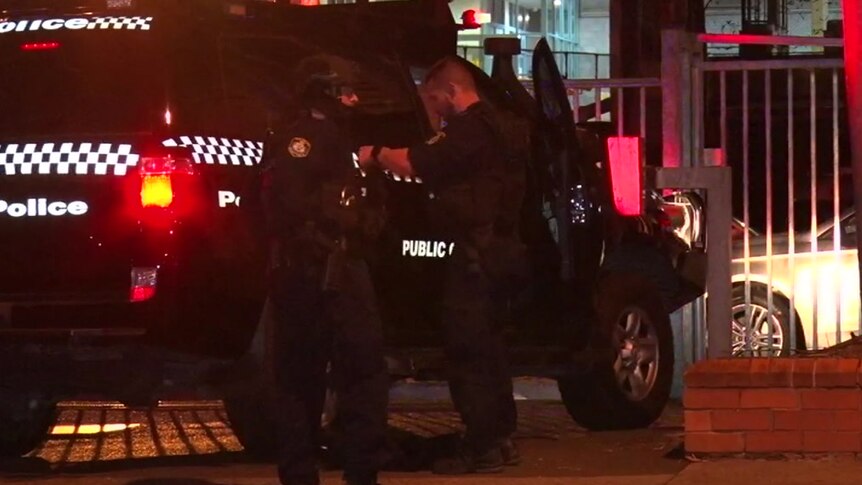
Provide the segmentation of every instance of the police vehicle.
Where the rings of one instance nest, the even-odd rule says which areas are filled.
[[[413,0],[307,7],[252,0],[4,0],[0,2],[0,353],[0,456],[25,454],[42,439],[59,400],[83,396],[116,399],[136,407],[195,390],[195,395],[223,398],[235,431],[248,450],[265,449],[268,434],[258,392],[239,389],[231,383],[251,381],[255,351],[267,337],[259,323],[264,301],[264,259],[256,232],[243,208],[242,194],[260,161],[265,134],[290,100],[288,80],[299,59],[324,52],[349,58],[361,65],[357,142],[403,147],[433,136],[414,81],[439,58],[455,53],[458,28],[444,0]],[[532,273],[507,327],[513,363],[518,372],[557,377],[567,407],[580,423],[594,429],[646,426],[658,416],[669,394],[674,354],[668,313],[703,293],[703,279],[681,277],[698,254],[699,211],[690,196],[683,205],[642,190],[639,177],[612,178],[602,129],[575,126],[562,82],[548,46],[542,42],[534,53],[535,99],[529,95],[510,68],[518,49],[504,40],[489,45],[496,55],[493,77],[473,68],[482,93],[490,102],[532,123],[536,141],[521,229],[530,250]],[[452,249],[427,224],[428,196],[420,181],[387,178],[388,222],[372,260],[394,377],[434,378],[443,365],[438,323],[442,266]],[[622,182],[638,209],[632,217],[620,212]],[[669,214],[688,223],[684,230],[673,224]]]

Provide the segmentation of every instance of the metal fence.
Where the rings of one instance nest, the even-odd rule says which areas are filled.
[[[850,165],[850,155],[845,107],[843,59],[824,56],[813,58],[775,58],[752,60],[699,58],[703,45],[741,43],[728,36],[702,35],[695,49],[691,80],[694,163],[724,163],[733,168],[733,212],[736,217],[732,250],[733,312],[733,355],[785,355],[806,349],[820,349],[843,341],[862,328]],[[840,39],[773,37],[741,39],[746,44],[767,44],[800,47],[839,47]]]
[[[554,56],[563,77],[567,79],[598,79],[610,77],[610,58],[609,54],[568,51],[555,51]],[[489,72],[492,65],[492,56],[484,55],[484,47],[472,46],[459,46],[459,55],[475,63]],[[515,60],[516,74],[525,77],[531,77],[533,51],[525,48]]]
[[[733,355],[774,356],[824,348],[848,339],[853,332],[862,333],[856,239],[850,172],[850,153],[844,99],[843,64],[840,39],[751,36],[702,35],[698,38],[676,33],[683,46],[664,46],[661,79],[566,79],[565,84],[576,122],[604,122],[612,134],[644,137],[648,164],[675,167],[731,166],[733,176],[733,239],[729,256],[732,285],[730,322]],[[707,357],[708,332],[715,339],[719,329],[712,320],[707,324],[708,302],[702,299],[681,312],[687,362]],[[826,48],[825,54],[804,58],[789,56],[749,60],[723,57],[703,58],[712,45],[729,44],[788,46],[775,52]],[[532,81],[523,82],[532,92]]]
[[[617,135],[638,136],[660,145],[661,132],[651,132],[648,123],[648,102],[655,100],[661,93],[661,80],[657,78],[631,78],[621,79],[563,80],[576,123],[589,122],[605,122]],[[523,84],[532,95],[534,90],[533,80],[524,80]]]

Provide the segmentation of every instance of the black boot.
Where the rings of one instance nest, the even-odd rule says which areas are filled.
[[[437,460],[433,465],[432,472],[436,474],[447,475],[456,475],[478,473],[498,473],[503,471],[504,465],[503,457],[500,448],[495,446],[489,450],[482,452],[475,452],[462,445],[453,456]]]
[[[379,485],[377,482],[377,473],[354,473],[344,477],[344,485]]]
[[[517,446],[511,438],[505,438],[500,445],[500,450],[504,464],[507,466],[516,466],[521,463],[522,459]]]

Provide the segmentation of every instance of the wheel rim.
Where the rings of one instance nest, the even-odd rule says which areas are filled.
[[[770,318],[767,306],[752,303],[749,307],[751,311],[746,315],[746,305],[741,303],[733,306],[732,337],[732,352],[734,356],[782,356],[785,339],[785,335],[776,311],[774,309]],[[772,342],[769,341],[770,329],[772,330]]]
[[[614,366],[614,371],[618,387],[629,400],[640,401],[646,398],[653,389],[658,375],[659,361],[659,342],[655,326],[647,313],[640,308],[633,307],[623,310],[614,328],[614,340],[617,350],[617,354]]]

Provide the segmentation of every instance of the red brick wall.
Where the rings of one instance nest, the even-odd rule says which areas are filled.
[[[685,415],[685,447],[689,453],[809,453],[862,452],[862,371],[859,359],[807,358],[764,358],[711,360],[698,363],[686,372],[684,397]]]

